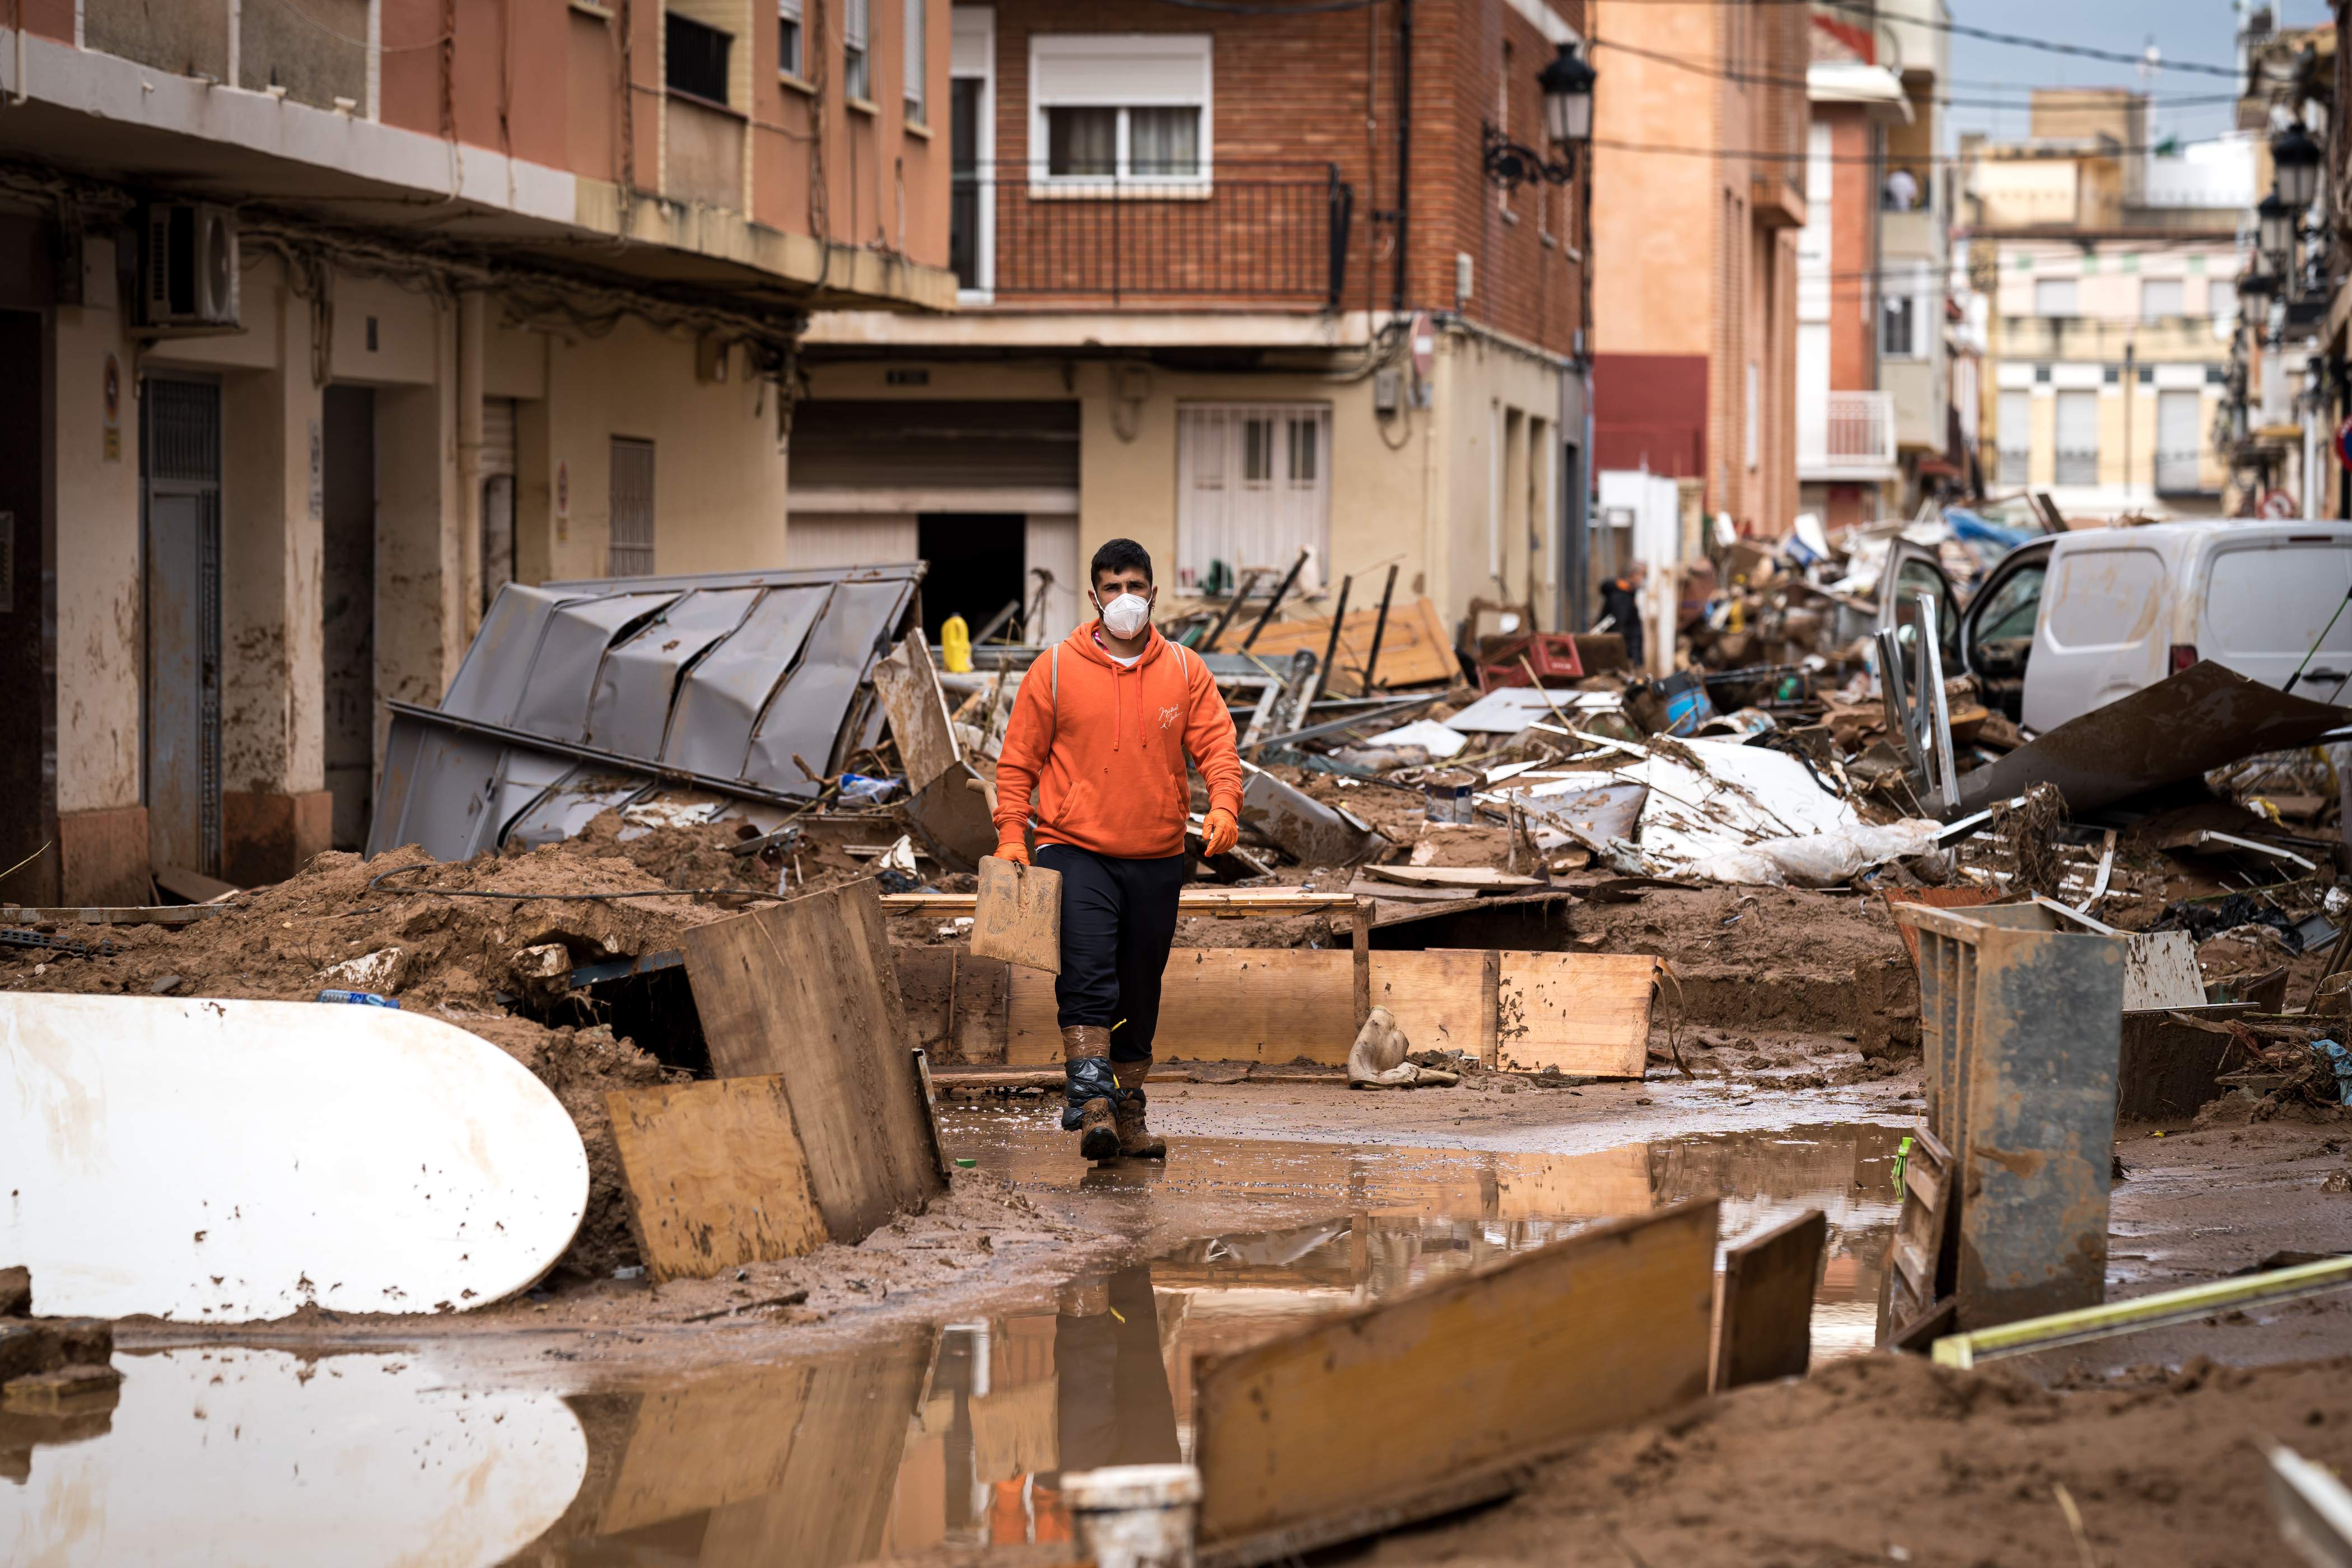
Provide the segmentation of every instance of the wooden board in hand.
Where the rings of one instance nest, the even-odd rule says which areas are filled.
[[[971,949],[975,955],[1001,960],[1058,975],[1061,965],[1062,875],[1053,870],[992,856],[980,861]]]

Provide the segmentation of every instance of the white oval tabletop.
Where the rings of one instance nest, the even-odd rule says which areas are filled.
[[[551,1093],[505,1050],[442,1021],[405,1011],[330,1004],[16,994],[0,997],[0,1260],[30,1267],[37,1313],[223,1322],[278,1318],[309,1304],[343,1312],[470,1310],[529,1287],[562,1257],[583,1220],[589,1184],[586,1155],[575,1126]]]

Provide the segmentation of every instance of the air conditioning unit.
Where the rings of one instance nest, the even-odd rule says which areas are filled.
[[[201,203],[156,203],[144,209],[144,248],[141,281],[142,326],[163,331],[198,331],[235,330],[239,326],[239,245],[236,214],[226,207]]]

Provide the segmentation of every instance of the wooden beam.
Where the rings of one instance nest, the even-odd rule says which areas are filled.
[[[716,1075],[723,1079],[781,1073],[820,1210],[833,1238],[853,1244],[899,1212],[918,1208],[941,1188],[908,1048],[912,1043],[873,884],[862,881],[688,930],[680,937],[688,972]]]
[[[2273,1303],[2352,1287],[2352,1255],[2202,1284],[2089,1308],[2015,1321],[1937,1339],[1932,1353],[1937,1363],[1966,1369],[1984,1360],[2038,1352],[2153,1328],[2193,1321],[2232,1308]]]
[[[230,907],[215,903],[158,906],[37,907],[0,906],[0,925],[30,926],[80,923],[104,925],[134,924],[184,925],[224,913]]]
[[[1187,889],[1180,894],[1180,912],[1186,915],[1213,915],[1236,918],[1312,914],[1352,906],[1354,897],[1343,889],[1308,891],[1293,889]],[[879,894],[880,908],[886,915],[923,914],[949,917],[975,913],[978,893],[937,893]]]
[[[1810,1363],[1811,1321],[1826,1237],[1824,1212],[1812,1208],[1761,1236],[1727,1250],[1713,1364],[1712,1386],[1718,1392],[1748,1384],[1804,1375]]]
[[[1393,1300],[1347,1311],[1247,1350],[1195,1363],[1194,1458],[1204,1485],[1199,1521],[1202,1564],[1255,1564],[1288,1558],[1513,1490],[1528,1459],[1572,1438],[1646,1419],[1705,1394],[1717,1205],[1711,1197],[1614,1223]]]
[[[1372,1005],[1370,996],[1370,942],[1371,903],[1368,899],[1359,897],[1352,900],[1351,919],[1352,937],[1353,1012],[1360,1031]]]
[[[708,1277],[741,1264],[803,1255],[824,1245],[829,1237],[812,1189],[805,1154],[793,1122],[790,1100],[781,1077],[765,1076],[611,1091],[604,1097],[622,1167],[629,1223],[652,1280]]]

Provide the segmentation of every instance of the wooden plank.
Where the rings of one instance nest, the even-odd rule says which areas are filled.
[[[1057,871],[991,856],[980,861],[971,946],[973,953],[1057,975],[1061,967],[1062,877]]]
[[[1416,887],[1523,889],[1545,886],[1542,879],[1502,871],[1489,867],[1444,868],[1440,867],[1368,865],[1361,869],[1374,879]]]
[[[908,793],[917,794],[961,758],[927,643],[919,631],[901,641],[890,654],[875,664],[872,677],[908,781]]]
[[[1459,680],[1460,668],[1441,616],[1429,599],[1392,605],[1376,672],[1384,689]],[[1370,651],[1380,609],[1375,605],[1349,613],[1342,621],[1339,648],[1326,689],[1328,696],[1361,696],[1361,672]],[[1303,647],[1322,658],[1330,635],[1331,617],[1326,616],[1270,624],[1259,632],[1249,651],[1271,663]]]
[[[154,906],[34,907],[0,905],[0,925],[25,926],[75,924],[145,924],[175,925],[186,924],[224,913],[228,906],[209,904]]]
[[[1506,951],[1501,955],[1496,1012],[1497,1065],[1505,1070],[1538,1071],[1548,1068],[1580,1076],[1638,1079],[1644,1073],[1655,960],[1648,955]]]
[[[1359,897],[1354,900],[1351,914],[1352,1011],[1357,1027],[1360,1030],[1372,1005],[1370,960],[1370,901]]]
[[[1177,1059],[1344,1065],[1356,1031],[1353,952],[1310,949],[1176,949],[1164,973],[1153,1056],[1160,1061]],[[1482,1049],[1491,1032],[1492,1003],[1481,1004],[1480,978],[1486,953],[1462,950],[1370,952],[1368,966],[1371,1003],[1391,1007],[1413,1048]],[[1009,973],[1005,1062],[1029,1066],[1058,1064],[1063,1058],[1052,976],[1015,966]]]
[[[1194,1369],[1194,1461],[1203,1479],[1199,1526],[1204,1564],[1266,1563],[1429,1516],[1473,1492],[1490,1497],[1512,1489],[1509,1468],[1574,1437],[1641,1421],[1705,1394],[1717,1203],[1710,1198],[1613,1223],[1421,1290],[1338,1315],[1231,1355],[1202,1359]]]
[[[1369,963],[1371,1005],[1389,1008],[1413,1050],[1458,1050],[1488,1063],[1493,1036],[1493,1010],[1484,982],[1491,954],[1485,950],[1434,949],[1372,952]]]
[[[861,881],[686,931],[681,946],[716,1075],[723,1079],[782,1073],[820,1211],[834,1239],[854,1243],[898,1212],[918,1207],[940,1189],[908,1052],[910,1038],[873,884]]]
[[[707,1278],[726,1268],[806,1254],[828,1240],[782,1078],[768,1076],[611,1091],[605,1098],[623,1172],[629,1222],[652,1279]]]
[[[1775,1379],[1804,1376],[1810,1363],[1811,1321],[1826,1237],[1824,1212],[1812,1208],[1761,1236],[1727,1250],[1713,1365],[1713,1387],[1717,1391]]]
[[[1354,896],[1342,889],[1308,891],[1296,889],[1186,889],[1180,894],[1180,912],[1186,915],[1256,916],[1303,915],[1351,907]],[[978,894],[974,893],[914,893],[880,895],[880,907],[887,915],[922,914],[948,917],[975,914]]]

